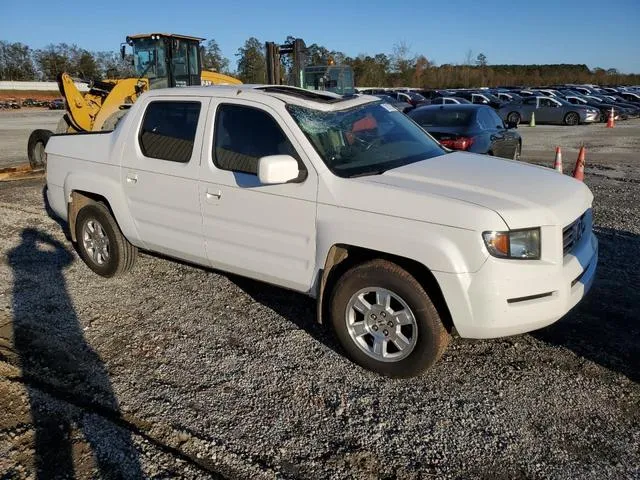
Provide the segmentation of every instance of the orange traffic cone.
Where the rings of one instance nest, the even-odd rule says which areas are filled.
[[[614,119],[614,110],[612,106],[611,111],[608,117],[606,128],[614,128],[615,124]]]
[[[563,173],[562,159],[562,154],[561,149],[558,145],[556,148],[554,167],[555,170],[561,173]]]
[[[584,181],[585,154],[585,147],[581,146],[576,164],[573,173],[574,178],[580,181]]]

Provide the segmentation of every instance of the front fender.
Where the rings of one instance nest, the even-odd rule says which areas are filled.
[[[480,234],[474,231],[367,212],[355,212],[349,209],[320,204],[318,208],[318,242],[316,252],[316,265],[324,265],[331,247],[336,244],[344,244],[368,249],[415,260],[432,271],[455,273],[475,272],[483,265],[488,256]]]

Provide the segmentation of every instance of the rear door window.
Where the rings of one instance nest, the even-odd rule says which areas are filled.
[[[191,158],[195,139],[198,121],[201,109],[201,103],[190,101],[153,101],[147,106],[138,139],[141,150],[146,157],[183,163],[188,163]]]

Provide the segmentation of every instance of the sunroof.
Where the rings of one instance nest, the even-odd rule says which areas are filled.
[[[257,89],[262,90],[267,92],[280,93],[325,103],[336,103],[354,97],[354,95],[341,96],[331,95],[324,92],[313,91],[300,88],[282,85],[283,86],[270,86],[258,87]]]

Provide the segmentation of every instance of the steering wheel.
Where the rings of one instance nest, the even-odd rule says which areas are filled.
[[[382,142],[380,137],[377,137],[373,138],[373,140],[369,142],[357,135],[353,135],[354,140],[356,140],[363,148],[364,146],[364,151],[368,151],[369,150],[374,146],[380,146]]]

